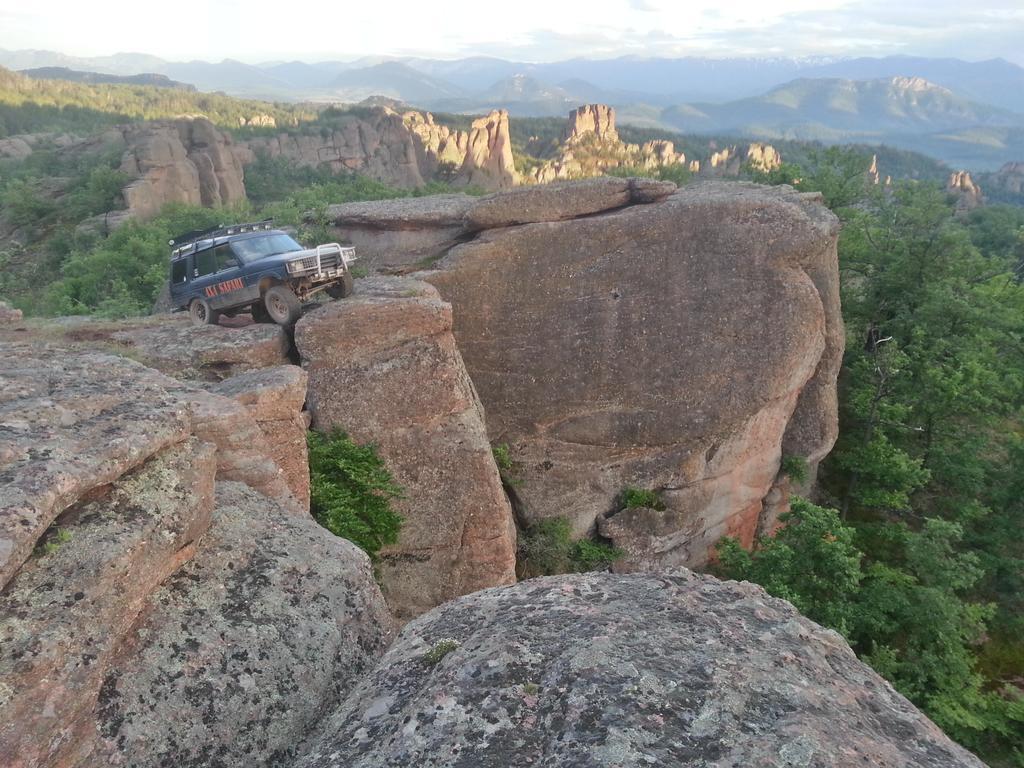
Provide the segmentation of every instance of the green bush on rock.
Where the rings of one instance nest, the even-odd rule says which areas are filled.
[[[376,559],[377,553],[385,546],[396,542],[403,520],[393,509],[391,503],[402,496],[402,492],[373,445],[358,445],[343,431],[337,430],[326,434],[314,431],[308,434],[309,458],[311,486],[311,512],[318,522],[337,536],[350,540]]]

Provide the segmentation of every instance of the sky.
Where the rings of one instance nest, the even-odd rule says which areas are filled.
[[[170,4],[131,0],[0,0],[0,49],[50,49],[76,56],[93,56],[127,52],[149,53],[172,61],[237,59],[251,63],[285,60],[350,60],[366,56],[424,56],[449,59],[481,54],[537,63],[577,57],[603,58],[624,55],[653,56],[863,56],[899,54],[954,57],[973,60],[1002,57],[1024,66],[1024,0],[586,0],[508,0],[501,2],[478,0],[376,0],[177,0]]]

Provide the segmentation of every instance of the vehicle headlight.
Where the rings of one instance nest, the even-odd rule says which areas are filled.
[[[287,262],[287,271],[291,274],[302,272],[305,268],[303,259],[300,259]]]

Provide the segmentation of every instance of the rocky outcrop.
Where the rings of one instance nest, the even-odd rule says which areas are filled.
[[[212,391],[233,399],[248,409],[266,440],[269,455],[282,470],[289,489],[305,510],[309,509],[310,485],[306,437],[307,427],[306,415],[303,410],[306,397],[307,375],[299,366],[282,365],[241,374],[232,377],[212,387]]]
[[[13,766],[92,765],[276,765],[300,745],[314,720],[337,703],[382,650],[391,624],[365,554],[323,530],[297,506],[247,406],[182,383],[121,357],[35,343],[0,345],[5,364],[0,374],[0,610],[0,763]]]
[[[405,495],[393,505],[404,520],[398,543],[381,550],[379,568],[384,594],[394,614],[403,621],[461,594],[515,581],[515,526],[488,443],[483,411],[452,337],[452,313],[433,288],[418,281],[382,278],[359,281],[354,297],[326,305],[303,318],[296,326],[296,344],[309,377],[308,403],[317,430],[343,429],[359,442],[373,442]]]
[[[208,206],[229,205],[246,200],[242,166],[234,150],[230,136],[216,129],[206,118],[192,118],[168,122],[149,122],[125,126],[100,137],[104,144],[118,143],[117,132],[125,148],[120,170],[134,180],[122,191],[126,207],[134,216],[145,219],[157,215],[166,204],[174,202]]]
[[[752,185],[708,183],[685,188],[656,204],[627,206],[599,215],[489,230],[452,250],[426,277],[454,307],[455,337],[485,408],[491,441],[509,443],[518,471],[516,492],[526,521],[565,515],[578,536],[594,529],[598,516],[613,510],[615,498],[626,485],[660,490],[668,510],[656,533],[661,554],[650,566],[701,565],[722,534],[751,542],[785,450],[807,458],[812,465],[830,449],[836,437],[835,381],[843,345],[837,285],[836,219],[812,197]]]
[[[600,104],[591,104],[582,106],[570,112],[567,125],[562,136],[563,144],[570,144],[579,142],[589,135],[600,142],[609,143],[621,143],[615,124],[615,109],[609,106]]]
[[[548,159],[533,170],[530,177],[533,182],[546,183],[597,176],[609,169],[621,167],[636,167],[652,169],[664,166],[684,165],[686,159],[683,153],[677,153],[671,141],[650,141],[640,145],[623,143],[616,129],[614,108],[599,103],[579,107],[571,112],[559,146],[553,155],[546,146],[530,148]]]
[[[208,527],[212,510],[214,478],[213,447],[193,440],[167,450],[135,472],[119,478],[102,498],[84,503],[61,516],[61,524],[22,568],[0,597],[0,680],[8,696],[1,699],[0,752],[5,765],[50,765],[55,758],[74,765],[88,752],[95,734],[94,710],[105,672],[114,662],[119,643],[140,611],[147,596],[194,553],[197,539]]]
[[[519,175],[514,166],[508,112],[504,110],[495,110],[485,117],[473,121],[469,132],[467,151],[459,173],[458,179],[467,185],[478,186],[488,189],[498,189],[510,187],[520,182]]]
[[[903,768],[982,768],[982,763],[951,740],[855,655],[840,636],[803,618],[786,602],[768,597],[760,588],[680,571],[654,575],[591,574],[537,579],[460,598],[408,624],[373,672],[365,678],[330,720],[299,768],[363,768],[408,765],[430,768],[457,765],[491,768],[519,765],[616,767],[621,766],[888,766]]]
[[[984,199],[980,186],[974,182],[969,171],[963,170],[951,173],[945,189],[956,198],[956,208],[958,212],[966,212],[983,205]]]
[[[148,365],[176,378],[216,381],[244,372],[288,363],[289,340],[286,332],[277,324],[254,324],[238,327],[215,325],[195,327],[186,316],[181,314],[138,323],[131,323],[119,330],[113,330],[106,334],[112,342],[124,347]]]
[[[711,182],[675,191],[672,184],[604,177],[580,182],[523,188],[482,198],[446,197],[335,206],[329,214],[342,233],[359,228],[365,263],[431,267],[425,276],[454,307],[455,337],[485,408],[491,442],[509,442],[518,469],[517,495],[524,521],[567,515],[579,536],[616,512],[615,499],[625,485],[661,490],[668,509],[654,519],[631,513],[602,524],[629,553],[635,563],[661,567],[704,564],[716,540],[727,533],[750,543],[758,530],[770,530],[786,498],[768,502],[783,454],[806,458],[812,473],[837,438],[836,380],[843,350],[835,243],[838,222],[811,196],[746,184]],[[404,255],[397,234],[418,247]]]
[[[430,113],[411,111],[400,113],[386,106],[376,106],[338,116],[335,129],[328,132],[307,133],[292,131],[269,137],[255,137],[242,142],[238,156],[245,165],[253,161],[258,154],[285,158],[300,166],[329,168],[333,172],[355,172],[401,187],[419,187],[431,180],[440,178],[456,184],[469,184],[487,189],[500,189],[519,182],[513,161],[507,111],[496,111],[473,122],[469,131],[459,131],[437,123]]]
[[[326,215],[339,240],[355,245],[363,265],[371,269],[391,269],[414,266],[427,267],[454,246],[485,230],[527,223],[564,220],[608,211],[631,204],[652,202],[666,197],[676,189],[674,184],[649,180],[604,177],[573,183],[553,183],[479,197],[464,195],[447,195],[334,205],[328,207]]]
[[[367,109],[338,120],[333,130],[324,133],[320,131],[306,133],[299,131],[283,132],[275,136],[250,138],[240,144],[239,159],[246,165],[262,152],[272,158],[281,156],[296,165],[315,168],[324,167],[336,173],[342,172],[359,173],[387,183],[405,187],[420,187],[426,182],[419,166],[413,133],[407,128],[400,114],[385,107]]]
[[[747,149],[746,154],[746,161],[753,169],[763,172],[769,172],[779,167],[782,163],[781,154],[773,146],[762,143],[751,143]]]
[[[42,147],[61,149],[70,146],[76,142],[75,138],[69,134],[43,133],[22,134],[0,138],[0,159],[22,160],[30,156],[37,148]]]

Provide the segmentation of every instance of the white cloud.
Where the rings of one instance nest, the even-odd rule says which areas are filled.
[[[1024,4],[1019,0],[981,0],[975,3],[949,0],[737,0],[728,4],[715,0],[619,0],[595,3],[591,0],[520,0],[484,4],[477,0],[447,0],[443,3],[402,0],[385,4],[355,0],[213,0],[179,0],[169,5],[145,5],[137,0],[39,0],[32,5],[22,0],[0,0],[0,49],[47,48],[75,55],[100,55],[123,51],[145,52],[175,60],[236,58],[253,62],[284,58],[351,59],[366,55],[424,55],[451,58],[473,54],[495,55],[530,60],[556,60],[574,56],[653,55],[875,55],[889,53],[913,53],[981,58],[1002,55],[1024,64]]]

